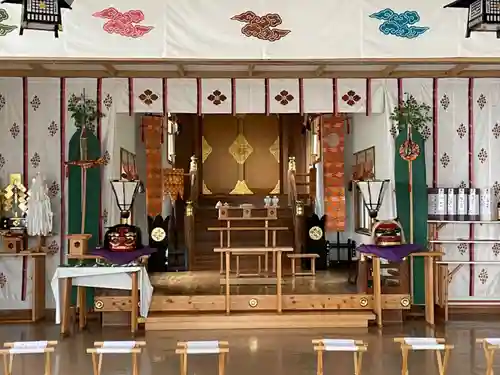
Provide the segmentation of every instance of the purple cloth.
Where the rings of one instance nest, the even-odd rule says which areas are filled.
[[[424,248],[420,245],[416,244],[406,244],[394,246],[387,246],[383,247],[375,245],[363,245],[358,246],[357,250],[361,253],[367,254],[371,254],[383,259],[394,262],[401,262],[404,258],[413,253],[421,251]]]
[[[108,262],[119,265],[124,265],[134,261],[143,256],[150,255],[158,251],[154,248],[146,247],[129,252],[114,252],[106,249],[100,248],[96,248],[90,251],[90,254],[100,256],[107,260]]]

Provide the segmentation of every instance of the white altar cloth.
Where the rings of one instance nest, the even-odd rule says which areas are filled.
[[[140,303],[140,315],[145,318],[147,317],[153,293],[153,288],[150,282],[148,274],[144,267],[58,267],[51,281],[51,286],[54,296],[56,304],[56,324],[61,324],[61,301],[59,280],[67,278],[72,278],[72,286],[79,286],[114,289],[125,290],[132,290],[132,278],[130,273],[134,272],[138,272],[138,280]]]

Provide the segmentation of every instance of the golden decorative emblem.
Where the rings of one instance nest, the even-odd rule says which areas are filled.
[[[252,146],[248,142],[244,135],[240,133],[233,142],[229,148],[229,152],[233,157],[235,161],[239,164],[244,164],[247,159],[254,151]]]
[[[323,236],[323,231],[320,227],[316,226],[314,226],[309,229],[309,237],[313,240],[320,240]]]
[[[204,163],[210,155],[212,152],[212,148],[203,135],[202,138],[202,163]]]
[[[163,241],[165,239],[166,235],[166,233],[164,229],[160,227],[155,227],[151,232],[151,237],[154,241],[159,242]]]
[[[410,306],[410,299],[407,297],[403,297],[402,299],[401,297],[400,303],[402,307],[406,307],[405,308]]]
[[[359,303],[361,307],[366,307],[368,304],[368,299],[364,297],[362,297],[361,299],[360,297]]]
[[[248,303],[250,307],[254,308],[258,306],[258,300],[255,298],[251,298]]]
[[[280,163],[280,142],[279,135],[271,146],[270,145],[269,151],[273,156],[275,159],[277,163]]]
[[[104,304],[102,300],[95,300],[94,305],[94,309],[97,310],[101,310],[103,308]]]

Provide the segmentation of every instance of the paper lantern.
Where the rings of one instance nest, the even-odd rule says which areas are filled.
[[[22,9],[20,35],[23,35],[24,30],[28,29],[46,31],[53,31],[57,39],[61,30],[62,32],[62,23],[61,8],[71,9],[72,0],[5,0],[1,3],[16,4],[22,4]]]
[[[445,6],[445,8],[463,8],[468,9],[468,16],[466,34],[466,38],[470,37],[472,31],[492,31],[496,32],[497,38],[500,38],[500,0],[457,0]]]

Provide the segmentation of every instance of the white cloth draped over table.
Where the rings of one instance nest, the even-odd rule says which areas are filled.
[[[53,222],[53,215],[50,198],[48,195],[48,189],[40,173],[37,173],[35,178],[32,179],[32,183],[27,204],[27,213],[26,217],[27,225],[27,232],[29,236],[46,236],[52,232]]]
[[[123,290],[132,290],[132,281],[131,272],[138,272],[138,280],[140,303],[140,316],[146,318],[148,314],[150,304],[152,300],[153,288],[150,282],[148,274],[144,267],[59,267],[56,271],[51,282],[51,286],[56,303],[56,324],[61,324],[61,298],[59,281],[68,278],[72,278],[72,286],[79,286]]]

